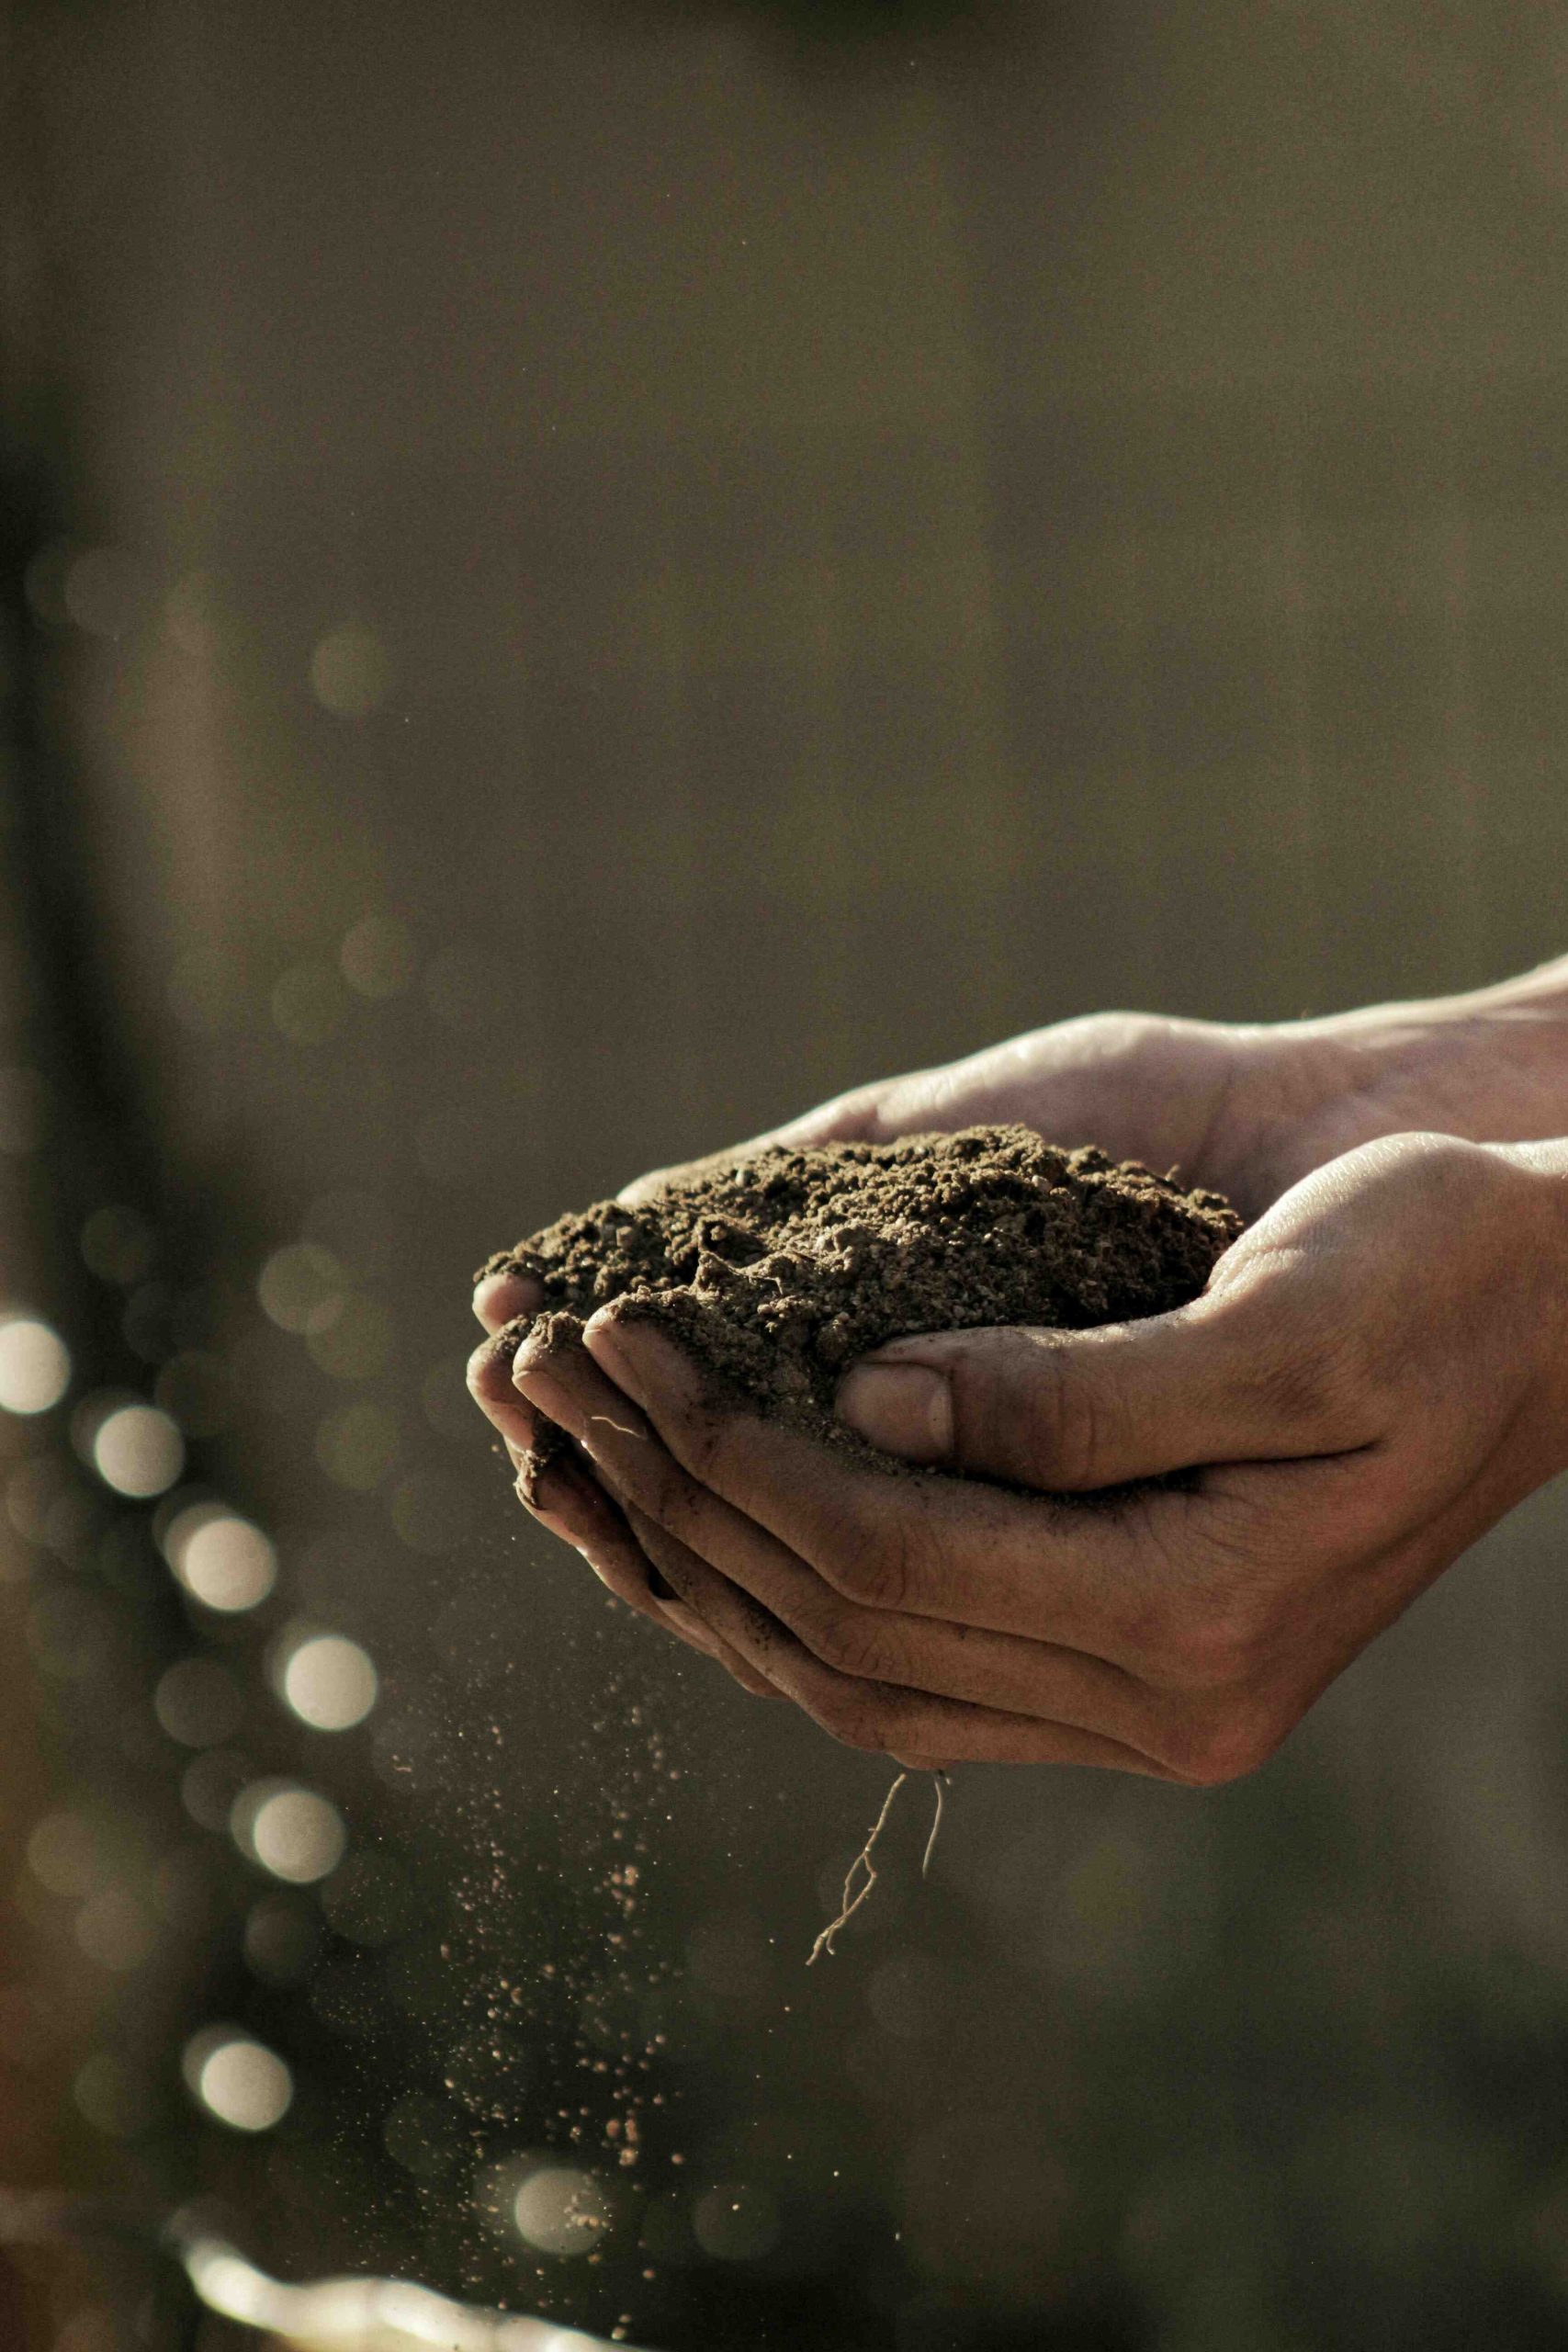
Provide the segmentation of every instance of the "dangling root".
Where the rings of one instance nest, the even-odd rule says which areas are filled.
[[[946,1774],[938,1770],[932,1774],[935,1795],[935,1804],[933,1820],[922,1860],[921,1870],[922,1880],[927,1878],[943,1817]]]
[[[869,1896],[878,1878],[873,1857],[874,1850],[891,1813],[896,1797],[908,1777],[908,1770],[900,1770],[887,1791],[879,1814],[863,1849],[852,1863],[844,1883],[840,1913],[816,1938],[806,1965],[811,1966],[825,1950],[831,1956],[835,1951],[834,1938]],[[935,1787],[935,1812],[921,1866],[922,1879],[927,1875],[942,1819],[946,1775],[939,1770],[932,1775]],[[856,1886],[857,1874],[863,1872],[863,1880]]]

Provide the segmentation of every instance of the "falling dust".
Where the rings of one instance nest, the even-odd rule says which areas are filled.
[[[498,1753],[495,1785],[470,1788],[469,1867],[455,1893],[456,1933],[441,1955],[464,1990],[467,2025],[442,2075],[444,2090],[468,2109],[476,2197],[492,2247],[509,2242],[517,2256],[544,2253],[524,2294],[527,2309],[626,2341],[634,2323],[630,2310],[609,2314],[658,2276],[640,2243],[647,2169],[678,2177],[686,2156],[678,2143],[666,2035],[657,2013],[660,1994],[685,1973],[681,1956],[660,1951],[649,1851],[681,1772],[643,1702],[614,1669],[601,1679],[599,1706],[570,1742],[547,1836],[506,1817]],[[511,2209],[530,2165],[581,2169],[582,2186],[554,2214],[555,2243],[532,2238]],[[505,1742],[499,1724],[491,1729],[498,1751]]]

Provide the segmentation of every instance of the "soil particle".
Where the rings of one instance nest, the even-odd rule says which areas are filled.
[[[832,1413],[837,1384],[853,1359],[894,1338],[932,1330],[1012,1324],[1073,1329],[1156,1315],[1195,1298],[1243,1221],[1219,1193],[1191,1190],[1090,1148],[1061,1150],[1022,1126],[986,1126],[880,1144],[844,1143],[809,1148],[773,1148],[685,1172],[637,1207],[607,1201],[560,1219],[480,1270],[534,1277],[544,1294],[539,1316],[509,1328],[514,1344],[536,1329],[563,1340],[612,1301],[619,1317],[652,1321],[685,1346],[716,1379],[766,1412],[883,1469],[906,1468],[859,1441]],[[546,1439],[525,1471],[536,1477],[560,1446]]]

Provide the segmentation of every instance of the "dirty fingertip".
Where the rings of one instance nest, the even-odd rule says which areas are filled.
[[[536,1313],[544,1295],[536,1280],[503,1271],[482,1276],[475,1286],[472,1302],[475,1317],[492,1336],[512,1320]]]

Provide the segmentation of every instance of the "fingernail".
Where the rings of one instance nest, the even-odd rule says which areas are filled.
[[[950,1385],[943,1375],[926,1367],[863,1363],[852,1369],[838,1390],[837,1408],[840,1417],[878,1448],[922,1463],[938,1463],[950,1457],[953,1444],[953,1408]]]

